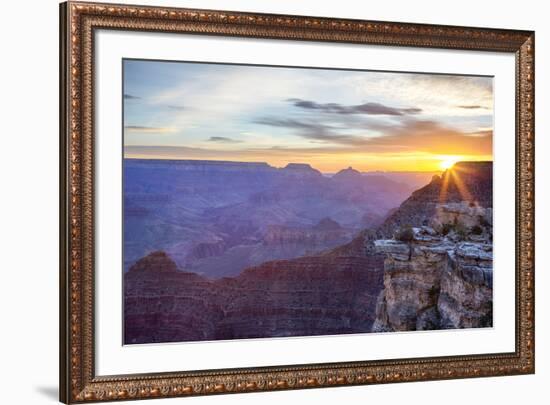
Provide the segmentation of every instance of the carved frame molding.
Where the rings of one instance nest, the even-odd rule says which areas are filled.
[[[534,335],[534,60],[534,32],[447,26],[218,11],[74,2],[60,4],[60,236],[60,400],[67,403],[151,398],[273,390],[508,375],[534,373],[535,340]],[[93,70],[94,32],[98,29],[169,32],[293,40],[321,41],[503,52],[514,53],[516,61],[516,245],[516,350],[510,353],[303,365],[128,375],[97,376],[94,369],[94,134]]]

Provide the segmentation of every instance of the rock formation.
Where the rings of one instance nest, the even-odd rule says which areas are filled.
[[[362,174],[358,171],[354,169],[351,166],[346,169],[341,170],[334,175],[332,179],[339,181],[348,181],[352,182],[357,180],[361,178]]]
[[[125,344],[287,336],[303,336],[369,332],[374,320],[376,299],[382,287],[382,256],[327,255],[269,262],[246,270],[236,277],[229,277],[216,280],[208,279],[193,273],[175,270],[175,263],[164,253],[156,252],[138,261],[125,275]]]
[[[351,176],[324,175],[308,164],[290,163],[281,169],[264,163],[188,160],[124,159],[124,266],[126,271],[139,259],[156,250],[166,251],[180,268],[213,278],[236,275],[246,268],[269,260],[290,259],[308,253],[315,253],[348,242],[363,228],[378,226],[388,211],[403,201],[414,187],[391,179],[391,174],[366,175],[352,170]],[[279,249],[264,249],[264,239],[275,226],[307,233],[327,216],[338,223],[346,234],[345,238],[328,236],[323,243],[311,245],[308,237],[302,246],[295,237],[290,246],[283,246]],[[254,256],[259,260],[245,260]]]
[[[228,207],[210,209],[209,214],[216,219],[217,231],[210,234],[208,241],[199,239],[189,246],[176,246],[164,251],[153,252],[132,264],[124,277],[125,301],[125,344],[142,343],[335,334],[456,328],[487,327],[492,324],[492,164],[486,162],[460,163],[415,192],[387,217],[380,227],[362,230],[352,239],[347,228],[335,217],[322,216],[306,225],[294,226],[294,214],[287,217],[290,201],[323,201],[302,183],[268,192],[257,192],[247,204],[238,202]],[[364,176],[349,169],[342,174],[347,179],[325,178],[309,166],[293,165],[284,169],[275,169],[268,166],[249,166],[229,165],[231,171],[249,171],[260,187],[265,181],[258,172],[288,171],[291,177],[303,172],[320,183],[328,183],[349,201],[356,201],[356,195],[364,196],[379,181],[378,176]],[[246,269],[221,278],[211,276],[230,263],[243,263],[251,258],[259,264],[234,267]],[[208,264],[208,277],[188,271],[191,267],[181,266],[186,260]],[[208,166],[182,164],[177,170],[195,171],[226,170],[223,164]],[[360,187],[353,186],[356,193],[340,193],[348,187],[347,177],[369,180]],[[173,255],[182,250],[188,255],[179,261]],[[307,255],[292,260],[289,252]],[[197,227],[197,232],[208,233],[204,228]],[[210,183],[207,190],[216,189]],[[280,253],[283,260],[275,260]]]
[[[403,226],[412,226],[419,227],[427,224],[436,213],[436,207],[446,203],[456,203],[465,201],[481,207],[492,208],[492,162],[458,162],[452,168],[447,170],[440,176],[435,175],[430,183],[412,193],[410,197],[403,202],[398,209],[388,216],[384,222],[378,229],[379,237],[384,238],[392,237],[395,230]]]
[[[388,240],[378,240],[373,243],[377,251],[386,255],[384,266],[384,289],[378,297],[375,320],[372,332],[459,328],[492,327],[492,209],[463,202],[437,205],[435,217],[431,220],[430,226],[412,227],[410,237],[403,231],[397,233],[396,238]]]

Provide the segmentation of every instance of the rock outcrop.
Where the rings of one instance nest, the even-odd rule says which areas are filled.
[[[346,169],[341,170],[335,174],[332,178],[337,181],[355,181],[360,178],[361,178],[362,174],[358,171],[354,169],[351,166]]]
[[[165,252],[161,251],[156,251],[141,259],[136,262],[132,267],[132,271],[136,273],[148,272],[153,271],[156,273],[174,273],[178,271],[176,264],[175,264]]]
[[[492,209],[464,202],[443,204],[435,207],[436,214],[428,226],[410,228],[410,235],[403,231],[397,233],[396,238],[388,240],[378,240],[374,242],[375,250],[386,255],[384,266],[384,288],[377,300],[376,317],[372,330],[373,332],[486,327],[492,326]]]

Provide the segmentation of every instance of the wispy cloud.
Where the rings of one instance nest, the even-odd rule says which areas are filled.
[[[136,96],[128,94],[124,94],[124,99],[127,100],[134,100],[141,99],[141,97]]]
[[[386,128],[383,135],[375,136],[350,135],[338,128],[320,123],[304,122],[291,119],[268,118],[255,121],[260,124],[295,129],[295,134],[300,137],[332,145],[323,149],[327,151],[332,147],[334,151],[342,151],[342,146],[351,146],[357,151],[371,151],[375,149],[381,152],[406,149],[434,153],[470,153],[475,150],[482,154],[490,154],[492,149],[492,130],[486,130],[466,133],[453,128],[447,127],[436,121],[407,119]]]
[[[254,120],[253,122],[257,124],[265,125],[277,127],[314,130],[321,131],[325,131],[331,128],[330,126],[317,123],[300,121],[295,119],[289,118],[267,117],[263,117]]]
[[[209,149],[196,147],[176,146],[146,145],[125,145],[124,148],[125,157],[167,158],[174,159],[208,159],[217,160],[221,159],[234,160],[245,158],[251,159],[254,154],[249,151],[230,151],[219,149]]]
[[[209,142],[226,143],[241,143],[244,142],[240,140],[236,140],[228,137],[214,136],[213,136],[208,139]]]
[[[487,109],[487,107],[479,105],[459,105],[458,108],[465,109],[475,110],[476,109]]]
[[[293,98],[287,100],[297,107],[310,110],[316,110],[327,113],[346,114],[386,115],[397,116],[402,116],[408,114],[418,114],[422,112],[421,108],[414,107],[408,108],[398,108],[387,106],[383,104],[375,102],[371,102],[355,105],[344,105],[337,103],[319,103],[312,101]]]
[[[184,111],[186,108],[184,106],[178,105],[167,105],[166,107],[172,110],[180,111]]]
[[[337,132],[340,128],[320,123],[300,121],[295,119],[269,117],[265,117],[253,121],[257,124],[283,128],[295,129],[296,131],[295,135],[314,141],[339,144],[352,145],[359,145],[365,142],[365,137],[346,134]]]
[[[166,158],[191,159],[218,159],[252,161],[276,161],[294,162],[306,159],[317,162],[318,166],[331,164],[332,157],[341,156],[374,156],[378,159],[389,158],[396,158],[400,156],[434,156],[441,155],[492,156],[492,131],[481,131],[477,133],[463,133],[453,129],[447,128],[436,122],[428,121],[411,121],[400,127],[397,127],[385,136],[372,138],[362,137],[340,137],[338,142],[292,146],[281,144],[264,147],[245,147],[232,150],[217,148],[188,147],[177,145],[170,146],[150,145],[126,145],[125,152],[127,156],[142,156]]]
[[[175,132],[174,128],[167,127],[163,127],[141,126],[135,126],[131,125],[129,126],[125,126],[125,131],[132,133],[168,133]]]
[[[373,79],[366,80],[356,77],[350,77],[347,84],[354,86],[363,96],[369,100],[391,105],[397,103],[403,106],[412,106],[421,108],[423,115],[433,115],[464,116],[477,114],[478,110],[474,109],[459,109],[458,105],[479,105],[488,110],[492,110],[493,103],[492,78],[488,77],[481,77],[450,75],[422,74],[406,74],[384,73],[373,74]]]

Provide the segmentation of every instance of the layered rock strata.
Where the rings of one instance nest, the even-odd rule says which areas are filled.
[[[492,326],[492,282],[493,278],[492,257],[492,209],[473,205],[463,202],[437,205],[436,214],[429,226],[411,228],[410,235],[397,235],[394,239],[374,241],[375,250],[386,255],[384,263],[384,288],[377,299],[376,319],[371,330],[375,332],[487,327]]]
[[[492,164],[485,162],[465,162],[433,179],[431,183],[416,192],[388,216],[381,227],[360,231],[353,240],[330,250],[297,259],[273,260],[247,269],[236,276],[214,279],[185,271],[174,262],[172,253],[155,252],[135,262],[125,276],[125,343],[144,343],[310,335],[452,328],[486,327],[492,324]],[[340,238],[343,229],[334,221],[325,219],[304,233],[316,246]],[[275,250],[281,245],[293,244],[303,236],[289,227],[269,229],[273,232],[266,239],[266,247]],[[207,244],[199,244],[192,251],[194,259],[207,260],[227,248],[223,239],[213,238]]]
[[[374,320],[376,300],[382,287],[382,258],[378,256],[346,256],[330,255],[269,262],[246,270],[238,276],[214,280],[205,278],[196,274],[178,270],[169,256],[162,252],[155,252],[137,262],[125,275],[125,344],[288,336],[322,335],[369,332]]]

